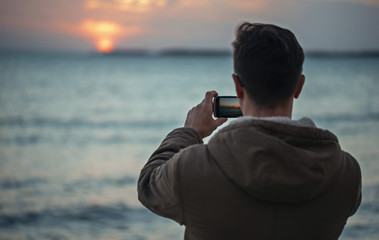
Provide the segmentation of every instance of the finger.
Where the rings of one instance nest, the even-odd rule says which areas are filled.
[[[213,98],[219,95],[218,94],[216,91],[213,90],[211,91],[206,92],[204,100],[205,103],[207,104],[211,103]]]
[[[210,97],[210,99],[217,96],[219,94],[214,90],[210,90],[212,91],[207,91],[205,95],[205,99],[209,99]]]

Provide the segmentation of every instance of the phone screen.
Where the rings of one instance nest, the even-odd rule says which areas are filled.
[[[242,116],[242,112],[240,108],[238,98],[233,96],[220,96],[215,98],[214,105],[214,113],[215,117],[225,117],[230,118]]]

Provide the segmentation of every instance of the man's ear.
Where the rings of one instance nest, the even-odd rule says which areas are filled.
[[[305,80],[305,76],[302,74],[300,78],[299,84],[295,92],[294,97],[296,99],[298,98],[302,90]]]
[[[239,77],[235,74],[232,74],[233,80],[235,85],[235,89],[237,96],[237,98],[243,98],[244,94],[243,87],[241,85]]]

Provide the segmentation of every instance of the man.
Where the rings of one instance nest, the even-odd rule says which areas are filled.
[[[223,118],[212,119],[212,100],[218,93],[214,91],[207,92],[203,101],[189,112],[184,127],[172,131],[153,154],[142,170],[138,183],[139,200],[150,210],[164,217],[170,218],[186,226],[185,239],[308,239],[322,240],[329,239],[338,239],[349,217],[355,213],[361,202],[361,177],[359,165],[353,157],[340,149],[337,138],[331,132],[317,128],[311,119],[305,118],[298,120],[291,120],[293,99],[298,97],[302,89],[305,78],[302,72],[304,53],[294,35],[288,30],[272,25],[243,23],[237,30],[237,36],[233,44],[234,71],[233,78],[237,95],[244,116],[232,122],[213,136],[207,144],[203,144],[202,138],[211,135],[214,130],[227,120]]]

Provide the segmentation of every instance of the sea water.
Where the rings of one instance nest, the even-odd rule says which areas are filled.
[[[147,239],[183,239],[183,227],[172,221],[157,216],[144,208],[137,199],[136,182],[141,168],[169,131],[183,125],[187,111],[200,102],[207,90],[216,90],[221,95],[234,95],[234,88],[231,76],[233,72],[231,56],[108,56],[89,54],[46,54],[1,52],[0,57],[0,239]],[[357,158],[362,168],[363,180],[363,199],[359,211],[350,218],[340,239],[379,239],[379,58],[371,57],[344,58],[340,57],[307,57],[304,66],[306,81],[302,94],[295,103],[293,118],[311,117],[320,128],[329,129],[338,136],[341,146]]]

